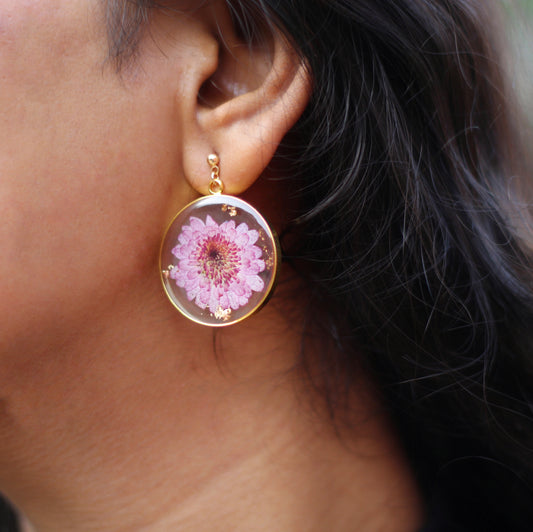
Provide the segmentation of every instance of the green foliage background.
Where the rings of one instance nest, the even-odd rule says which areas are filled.
[[[526,113],[529,123],[533,127],[533,0],[501,0],[506,17],[506,42],[509,47],[509,59],[507,66],[512,83],[517,93],[521,107]]]

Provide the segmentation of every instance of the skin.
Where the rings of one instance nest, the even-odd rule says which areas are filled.
[[[285,43],[276,38],[262,49],[250,49],[238,42],[222,2],[186,15],[156,16],[139,50],[139,60],[119,76],[106,60],[107,44],[101,5],[91,0],[0,0],[0,238],[2,253],[0,260],[0,488],[41,532],[144,530],[364,530],[413,531],[421,521],[421,506],[415,483],[371,385],[362,378],[352,399],[352,429],[334,431],[318,398],[313,397],[297,369],[306,290],[290,271],[283,270],[281,287],[264,311],[216,336],[217,354],[213,351],[213,331],[189,322],[176,313],[161,291],[157,261],[161,236],[174,213],[199,194],[205,193],[208,180],[207,153],[219,152],[227,192],[243,194],[279,226],[283,223],[282,192],[259,178],[279,142],[306,106],[311,82]],[[216,27],[222,29],[229,50],[218,49]]]

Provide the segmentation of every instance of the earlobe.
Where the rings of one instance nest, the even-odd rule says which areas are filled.
[[[216,70],[200,84],[194,112],[187,115],[193,123],[183,124],[184,136],[184,171],[191,185],[198,193],[206,194],[208,185],[203,168],[206,153],[216,151],[224,162],[224,184],[228,194],[238,194],[250,187],[268,165],[283,138],[301,116],[309,100],[311,89],[310,74],[301,60],[281,34],[272,35],[258,46],[239,41],[231,19],[228,14],[217,22],[219,44]]]

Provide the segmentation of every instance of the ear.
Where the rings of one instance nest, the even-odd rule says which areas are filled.
[[[283,138],[302,114],[309,100],[311,89],[310,75],[301,59],[282,35],[270,28],[252,43],[243,41],[226,7],[226,2],[215,2],[202,14],[209,19],[203,29],[211,34],[203,40],[202,57],[207,68],[203,68],[198,64],[190,74],[196,77],[195,82],[181,89],[190,92],[185,99],[186,105],[181,114],[183,122],[183,162],[186,179],[197,192],[207,195],[210,173],[206,158],[209,153],[217,153],[220,158],[221,177],[225,193],[238,194],[250,187],[268,165]]]

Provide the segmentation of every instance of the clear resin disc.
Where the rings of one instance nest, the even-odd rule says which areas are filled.
[[[214,327],[234,324],[246,318],[259,309],[266,301],[274,286],[280,261],[279,245],[275,234],[263,217],[252,206],[236,197],[225,195],[212,195],[203,197],[189,204],[176,215],[166,232],[161,248],[160,267],[163,286],[172,304],[185,316],[198,323]]]

